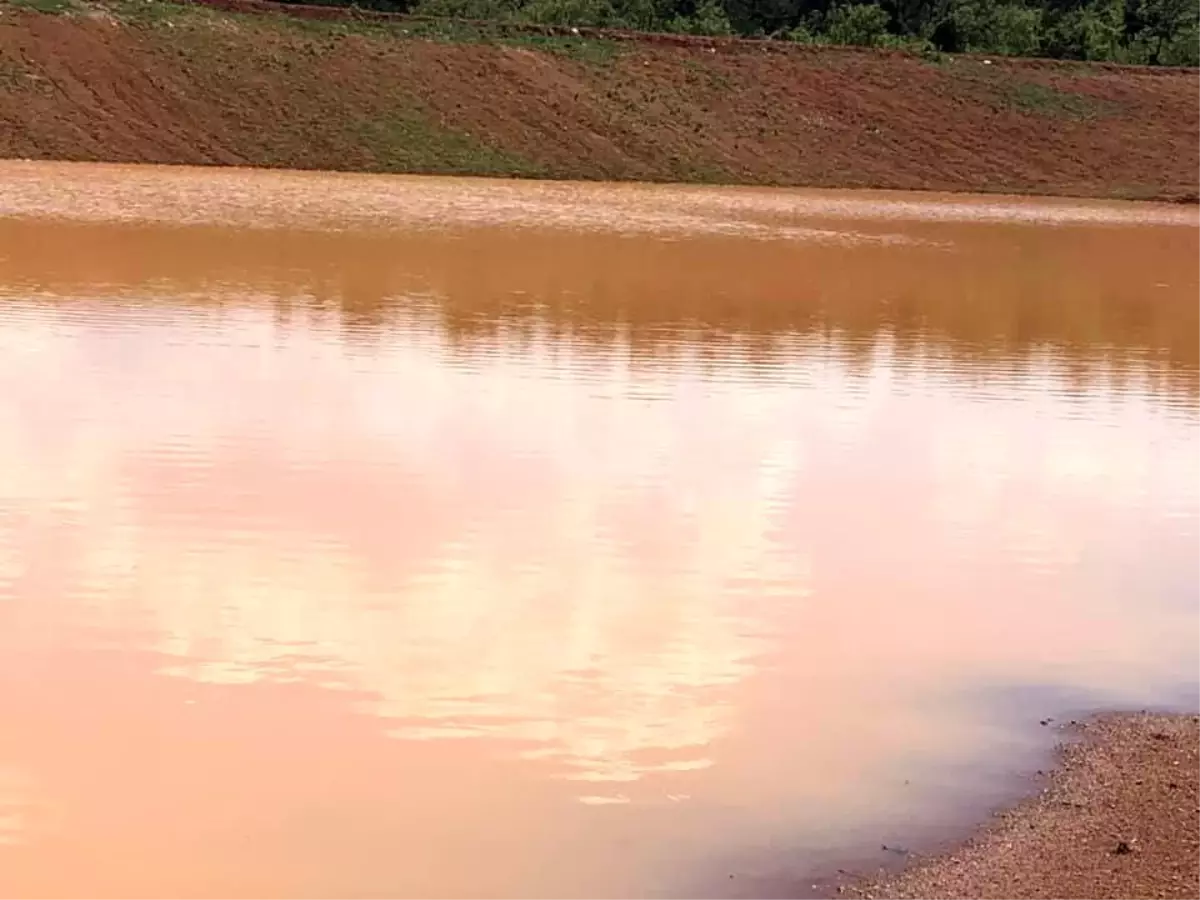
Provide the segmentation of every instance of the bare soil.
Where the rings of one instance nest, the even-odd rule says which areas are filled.
[[[849,896],[896,898],[1200,898],[1200,717],[1141,714],[1128,716],[1108,716],[1080,726],[1082,740],[1064,746],[1060,767],[1051,774],[1049,786],[1036,798],[1002,815],[995,825],[956,852],[920,862],[896,877],[862,885],[844,885],[841,890]]]
[[[1200,170],[1200,76],[1197,71],[1136,68],[797,47],[781,43],[530,30],[509,32],[393,18],[328,19],[281,13],[253,0],[221,0],[228,9],[145,0],[114,0],[104,5],[71,0],[0,0],[0,157],[600,179],[983,191],[1106,197],[1194,199]]]

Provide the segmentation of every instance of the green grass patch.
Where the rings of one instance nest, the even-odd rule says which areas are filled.
[[[442,174],[462,174],[535,177],[544,174],[540,166],[492,146],[472,136],[434,123],[425,116],[413,111],[405,111],[361,122],[355,128],[355,136],[371,153],[382,171]]]
[[[1125,108],[1118,103],[1038,82],[1025,80],[1020,73],[996,64],[990,65],[978,58],[958,56],[947,57],[944,63],[935,63],[948,77],[936,90],[939,94],[955,96],[960,101],[989,106],[996,112],[1016,112],[1032,116],[1070,121],[1093,120],[1120,116]]]
[[[78,11],[79,5],[73,0],[5,0],[8,4],[14,7],[32,10],[42,13],[54,15]]]
[[[1003,86],[1002,100],[1006,105],[1026,113],[1047,117],[1079,120],[1092,119],[1109,115],[1114,112],[1110,105],[1098,99],[1033,82],[1020,82]]]
[[[947,67],[953,63],[954,59],[953,55],[928,46],[913,52],[913,55],[922,61],[930,65],[940,67]]]
[[[623,53],[623,46],[617,42],[608,40],[517,33],[501,38],[498,42],[506,45],[522,47],[563,56],[592,65],[607,65]]]
[[[354,35],[360,35],[370,37],[407,37],[409,29],[397,23],[348,18],[330,19],[313,19],[279,13],[252,15],[256,21],[302,34],[326,37],[344,37]]]
[[[546,35],[522,31],[518,24],[499,22],[493,23],[431,18],[398,19],[389,21],[355,17],[351,11],[344,19],[312,19],[280,12],[248,14],[209,10],[191,5],[174,3],[169,0],[116,0],[111,9],[123,19],[150,23],[176,21],[186,17],[197,18],[207,15],[242,23],[249,27],[279,28],[311,37],[338,38],[355,35],[378,39],[412,39],[452,43],[505,45],[552,53],[590,64],[600,65],[609,63],[624,51],[620,42],[578,36]],[[74,2],[74,0],[20,0],[24,2]]]
[[[173,25],[197,21],[211,21],[217,16],[228,16],[229,14],[193,4],[171,2],[171,0],[105,0],[95,5],[109,12],[119,20],[126,23],[140,26]]]

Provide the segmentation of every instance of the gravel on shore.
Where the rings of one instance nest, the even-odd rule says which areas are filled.
[[[1048,786],[1037,796],[1004,813],[967,844],[950,854],[922,859],[896,876],[883,876],[874,883],[842,886],[845,896],[883,898],[1200,898],[1200,716],[1139,713],[1130,715],[1107,715],[1073,727],[1080,739],[1062,746],[1059,766],[1050,773]]]

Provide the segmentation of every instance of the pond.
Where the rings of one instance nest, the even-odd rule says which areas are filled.
[[[800,896],[837,867],[887,864],[882,845],[922,846],[1012,797],[1055,740],[1038,722],[1099,709],[1191,704],[1196,694],[1200,501],[1197,212],[1168,206],[979,197],[568,184],[4,162],[0,171],[0,894],[32,896]]]

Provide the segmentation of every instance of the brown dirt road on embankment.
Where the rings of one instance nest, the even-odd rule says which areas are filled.
[[[271,11],[241,12],[147,0],[115,0],[103,4],[71,0],[0,0],[0,157],[602,179],[980,191],[1141,198],[1194,198],[1200,166],[1200,77],[1196,70],[1169,70],[963,57],[928,59],[902,53],[808,48],[769,42],[633,39],[616,35],[508,32],[417,20],[319,21]]]

